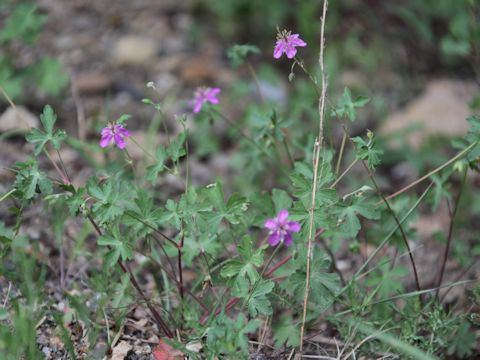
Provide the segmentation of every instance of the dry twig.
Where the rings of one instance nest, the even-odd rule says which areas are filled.
[[[327,81],[324,66],[324,51],[325,41],[324,32],[326,15],[328,4],[328,0],[324,0],[323,7],[323,13],[321,19],[320,52],[319,59],[319,63],[321,71],[322,86],[321,93],[319,100],[319,133],[314,146],[314,155],[313,159],[314,163],[314,172],[311,205],[309,211],[309,222],[310,220],[307,252],[306,275],[306,283],[304,295],[302,322],[300,336],[300,354],[303,350],[303,343],[306,317],[310,282],[310,265],[312,254],[313,230],[314,212],[316,197],[316,191],[320,153],[323,142],[323,137],[324,119]]]

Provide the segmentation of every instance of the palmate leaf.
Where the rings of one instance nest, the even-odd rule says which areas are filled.
[[[241,240],[238,246],[238,251],[240,255],[240,259],[229,260],[222,268],[221,272],[221,276],[228,279],[233,279],[237,285],[241,290],[245,290],[245,284],[248,285],[246,280],[248,279],[252,285],[259,279],[257,268],[263,264],[264,248],[254,249],[254,244],[252,238],[246,234]]]
[[[147,168],[147,173],[146,178],[154,184],[156,183],[159,173],[164,170],[165,166],[165,161],[167,158],[167,154],[166,149],[162,146],[164,145],[159,145],[156,150],[155,157],[156,163],[148,167]]]
[[[345,88],[342,97],[341,97],[337,106],[332,112],[332,116],[336,116],[341,117],[346,116],[350,121],[354,122],[356,119],[356,108],[362,107],[367,104],[371,100],[365,96],[358,96],[354,101],[352,98],[351,92],[349,88]]]
[[[275,285],[273,281],[269,280],[260,279],[256,284],[252,293],[249,295],[247,305],[249,312],[251,316],[255,317],[259,314],[266,315],[272,315],[273,309],[271,304],[266,295],[272,292]]]
[[[232,224],[238,224],[243,218],[244,213],[248,208],[248,202],[246,198],[236,193],[231,196],[225,204],[225,197],[222,183],[218,182],[209,185],[203,190],[206,196],[216,211],[215,213],[205,214],[205,219],[206,217],[213,228],[217,228],[221,221],[225,219]]]
[[[66,199],[66,203],[68,207],[69,211],[72,216],[76,216],[79,212],[80,207],[84,204],[86,200],[84,198],[85,188],[78,188]]]
[[[0,220],[0,257],[1,257],[5,256],[10,248],[14,238],[14,233],[11,229],[6,227],[4,223]]]
[[[231,62],[233,68],[234,67],[235,68],[241,65],[245,62],[247,57],[249,53],[255,54],[260,53],[260,49],[257,47],[253,45],[243,44],[245,45],[240,45],[236,44],[228,50],[227,55],[227,56]]]
[[[466,158],[468,162],[470,167],[478,171],[478,160],[480,157],[480,116],[471,116],[466,119],[470,125],[467,135],[462,138],[464,139],[459,139],[452,141],[452,144],[456,149],[463,150],[469,146],[473,146],[473,148],[467,153]],[[475,143],[477,145],[471,145]]]
[[[38,87],[53,95],[59,95],[62,89],[63,90],[68,83],[68,79],[63,68],[61,64],[58,60],[50,58],[43,58],[32,67],[32,71],[36,81]]]
[[[448,349],[448,355],[456,354],[460,358],[464,358],[470,355],[475,351],[476,337],[475,332],[471,329],[470,325],[467,321],[463,321],[459,327],[456,335],[453,340]]]
[[[337,274],[333,273],[329,270],[331,261],[328,255],[324,253],[317,246],[313,250],[313,254],[311,262],[310,289],[310,295],[309,300],[314,306],[317,311],[321,312],[328,308],[333,302],[341,288],[340,284],[340,280]],[[281,284],[282,288],[293,295],[298,301],[302,301],[304,296],[306,272],[305,266],[307,253],[305,248],[301,247],[299,253],[293,261],[292,266],[297,270],[287,280]]]
[[[182,131],[184,132],[179,133],[177,137],[171,141],[170,145],[169,146],[166,150],[166,152],[173,162],[177,162],[180,158],[186,155],[186,152],[184,144],[187,137],[187,131]]]
[[[291,207],[292,203],[292,199],[288,193],[284,190],[278,189],[273,189],[272,192],[272,200],[274,204],[276,213],[283,209],[288,209]]]
[[[409,270],[402,266],[396,266],[391,269],[391,264],[388,258],[382,258],[377,261],[381,264],[380,269],[368,277],[366,281],[366,285],[372,288],[378,288],[377,292],[380,298],[384,298],[390,295],[403,291],[403,286],[400,278],[408,274]]]
[[[110,178],[102,184],[97,184],[95,179],[91,178],[87,184],[87,191],[90,196],[97,200],[92,206],[93,215],[98,222],[102,225],[115,219],[124,213],[127,207],[131,202],[134,195],[132,188],[129,184],[122,180],[117,178]]]
[[[163,210],[154,206],[152,195],[143,189],[138,189],[135,200],[133,203],[127,205],[127,210],[123,219],[123,224],[131,226],[137,236],[142,237],[153,232],[160,224],[164,222],[166,217]]]
[[[351,196],[350,205],[345,202],[332,208],[332,212],[338,216],[339,228],[340,231],[344,232],[344,236],[349,237],[355,237],[361,227],[360,221],[357,217],[360,215],[368,219],[380,219],[380,212],[374,201],[366,199],[364,195],[356,195],[352,197]]]
[[[373,169],[379,165],[381,161],[380,160],[380,156],[385,152],[377,147],[373,133],[369,131],[367,134],[368,141],[366,141],[360,137],[355,137],[351,139],[356,145],[356,155],[358,159],[366,161],[369,168]]]
[[[122,237],[117,227],[115,227],[110,234],[106,234],[102,236],[98,239],[98,245],[105,246],[110,248],[108,252],[105,257],[105,262],[108,267],[112,267],[116,264],[119,259],[124,260],[128,260],[133,258],[133,248],[131,243],[126,239]]]
[[[168,199],[165,205],[165,209],[164,220],[166,221],[177,229],[180,229],[181,225],[179,206],[177,202],[173,201],[172,199]]]
[[[17,163],[16,166],[19,170],[14,183],[14,187],[23,194],[23,198],[27,200],[33,199],[37,194],[37,193],[41,193],[45,195],[52,193],[52,184],[45,173],[39,170],[37,161],[33,159],[30,159],[25,162],[21,163]]]
[[[333,153],[329,152],[326,152],[319,166],[319,173],[320,175],[317,180],[317,184],[316,205],[329,205],[333,202],[335,202],[337,198],[335,189],[330,189],[327,185],[335,180],[335,175],[332,170],[331,164]],[[294,191],[295,197],[299,198],[307,208],[310,206],[311,197],[313,182],[313,165],[306,162],[296,162],[294,171],[290,177],[295,190]]]
[[[221,245],[216,234],[201,233],[198,237],[185,237],[184,244],[184,260],[187,265],[191,264],[194,258],[199,255],[203,252],[213,257],[217,256],[220,249]]]
[[[25,4],[19,3],[12,7],[11,11],[2,27],[0,34],[0,43],[14,40],[15,39],[21,39],[26,42],[34,42],[38,35],[43,24],[46,20],[46,17],[38,12],[38,5],[33,3]]]
[[[296,238],[306,243],[309,236],[310,219],[309,210],[299,202],[297,202],[294,208],[289,211],[289,218],[290,220],[299,222],[301,226],[301,229]],[[318,229],[322,228],[325,229],[334,228],[336,224],[335,218],[321,207],[316,205],[313,220],[313,229]]]
[[[285,343],[289,347],[295,347],[299,345],[300,331],[300,326],[296,323],[293,320],[290,316],[283,316],[280,320],[279,324],[274,324],[274,336],[275,346],[278,348],[282,347]]]
[[[39,155],[42,150],[47,143],[51,142],[52,146],[57,150],[59,150],[61,145],[66,136],[65,130],[57,129],[55,132],[53,128],[57,118],[56,115],[50,105],[45,105],[43,112],[40,116],[41,122],[45,131],[35,128],[26,136],[26,140],[31,143],[35,144],[34,154]]]
[[[222,313],[220,315],[215,317],[211,325],[205,330],[207,347],[206,346],[207,355],[220,354],[225,355],[225,358],[232,359],[241,359],[248,358],[248,351],[249,347],[247,334],[254,332],[259,326],[261,321],[258,319],[247,321],[244,314],[240,313],[235,319],[231,319]],[[217,358],[217,356],[207,356],[208,359],[212,358]]]

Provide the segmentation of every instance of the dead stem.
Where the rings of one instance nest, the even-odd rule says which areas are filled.
[[[310,220],[307,252],[306,275],[306,282],[303,303],[303,311],[300,335],[300,342],[299,349],[301,354],[303,350],[303,343],[305,328],[310,281],[310,265],[312,254],[312,252],[314,213],[316,197],[316,191],[320,153],[323,142],[323,136],[325,105],[327,82],[324,66],[324,55],[325,39],[324,34],[325,22],[328,4],[328,0],[324,0],[323,7],[323,13],[321,19],[320,50],[319,63],[321,71],[322,85],[321,95],[319,99],[319,132],[314,149],[314,172],[312,192],[312,197],[309,212],[309,220]]]

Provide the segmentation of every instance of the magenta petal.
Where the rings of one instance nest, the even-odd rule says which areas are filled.
[[[297,51],[294,46],[289,44],[286,48],[285,52],[288,58],[290,59],[294,57],[296,55]]]
[[[278,221],[278,223],[283,224],[285,223],[287,219],[289,214],[287,209],[281,209],[277,217]]]
[[[284,238],[284,242],[285,246],[289,247],[290,246],[291,246],[293,241],[292,237],[290,233],[287,233]]]
[[[276,219],[267,219],[264,223],[264,227],[270,230],[275,230],[277,228],[277,224]]]
[[[219,88],[213,88],[208,92],[208,96],[210,97],[214,97],[218,96],[218,95],[221,91],[221,89]]]
[[[303,40],[299,39],[293,39],[291,42],[292,45],[295,46],[303,47],[307,45]]]
[[[278,233],[275,233],[271,234],[268,240],[268,241],[271,246],[273,246],[277,245],[280,241],[280,237]]]
[[[274,49],[274,55],[273,53],[274,58],[280,58],[282,54],[285,50],[285,41],[283,40],[278,40]]]
[[[121,126],[119,126],[116,130],[120,135],[124,137],[128,137],[130,134],[130,132],[125,128]]]
[[[115,134],[114,136],[114,140],[119,149],[124,149],[126,145],[124,140],[122,136],[119,134]]]
[[[200,112],[203,104],[203,101],[199,100],[195,100],[194,109],[193,107],[193,112],[196,113]]]
[[[112,132],[112,129],[110,127],[106,127],[102,129],[101,134],[103,136],[109,135],[110,134],[111,136]]]
[[[214,89],[210,89],[206,92],[205,96],[208,101],[213,104],[217,104],[219,103],[219,99],[217,97],[221,90],[219,89],[221,88],[212,88]]]
[[[292,232],[299,232],[301,228],[301,225],[297,222],[293,221],[289,221],[291,222],[288,222],[289,231]]]
[[[208,101],[213,104],[218,104],[219,102],[220,101],[216,98],[209,98]]]
[[[103,148],[107,147],[111,142],[113,138],[113,135],[110,133],[106,133],[106,134],[102,136],[99,145]]]
[[[295,46],[299,46],[302,47],[308,45],[303,40],[299,38],[299,34],[293,34],[288,37],[288,41],[291,45]]]

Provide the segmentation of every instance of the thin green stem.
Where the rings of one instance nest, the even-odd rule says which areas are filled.
[[[63,170],[65,175],[69,182],[70,183],[71,183],[71,179],[66,169],[66,167],[61,156],[61,152],[60,154],[59,150],[55,149],[56,152],[58,157]]]
[[[6,199],[12,195],[16,190],[17,189],[13,189],[3,195],[0,199],[0,202],[4,201]]]
[[[283,134],[283,137],[282,142],[284,146],[286,152],[292,169],[294,168],[295,164],[294,165],[294,160],[291,154],[288,143],[287,143],[285,134]]]
[[[295,62],[294,63],[298,64],[303,71],[308,77],[311,82],[314,89],[318,98],[320,98],[321,94],[321,89],[319,88],[317,80],[316,80],[306,68],[304,64],[304,60],[299,57],[295,56],[294,59]]]
[[[131,213],[132,212],[127,211],[125,214],[140,222],[144,225],[151,229],[158,234],[168,241],[176,248],[178,248],[179,245],[171,238],[153,226],[144,221]]]
[[[330,187],[330,189],[333,189],[341,180],[353,167],[358,161],[358,158],[355,158],[350,164],[338,178],[334,181]]]
[[[138,185],[135,175],[136,174],[136,170],[135,168],[133,159],[129,153],[127,149],[128,148],[123,149],[123,150],[125,154],[128,159],[127,161],[132,170],[132,174],[133,176],[134,182]]]
[[[257,91],[262,102],[262,103],[266,103],[266,100],[261,89],[260,83],[257,75],[256,72],[253,67],[249,61],[247,61],[246,63],[249,71],[253,79],[257,89]],[[284,146],[285,150],[291,166],[293,169],[294,165],[294,161],[289,148],[288,142],[286,141],[286,137],[284,133],[283,136],[282,142]]]
[[[344,150],[347,138],[347,133],[344,132],[343,135],[340,149],[336,165],[335,173],[337,174],[339,173],[342,160],[344,152]]]
[[[362,163],[367,171],[372,182],[378,194],[383,200],[388,209],[388,210],[394,219],[400,231],[402,238],[407,249],[414,274],[415,281],[418,292],[421,290],[417,268],[413,256],[406,234],[398,218],[389,203],[385,198],[380,189],[373,175],[364,160]]]
[[[478,144],[478,142],[474,142],[455,156],[445,163],[408,185],[392,194],[384,198],[387,200],[389,200],[399,195],[420,183],[442,170],[461,158],[465,155]],[[377,203],[378,204],[383,203],[383,199]]]
[[[165,266],[151,256],[138,252],[144,256],[149,258],[156,262],[156,263],[160,268],[166,275],[170,279],[176,283],[178,289],[180,289],[182,285],[178,279],[176,278],[176,274],[174,273],[169,272]],[[183,290],[184,292],[192,297],[205,311],[210,312],[210,309],[194,294],[185,287]]]
[[[276,163],[275,159],[261,146],[255,141],[242,131],[240,127],[223,114],[217,110],[212,108],[211,113],[212,117],[218,116],[221,119],[234,129],[244,138],[260,151],[265,155],[274,163]],[[282,167],[278,168],[286,175],[289,176],[289,173]]]
[[[354,274],[353,278],[357,278],[361,273],[369,264],[372,260],[395,233],[401,224],[403,224],[423,200],[433,185],[431,182],[427,188],[408,211],[405,215],[394,227],[387,235],[377,247],[370,255],[361,267]]]
[[[55,162],[52,158],[48,151],[44,148],[43,147],[43,152],[47,157],[59,175],[61,180],[64,184],[68,184],[70,183],[66,174],[63,173]]]
[[[163,330],[167,337],[173,338],[173,333],[168,327],[166,323],[158,312],[153,306],[143,291],[140,287],[134,275],[128,265],[123,263],[119,258],[117,263],[121,269],[124,273],[128,273],[130,282],[140,295],[147,305],[147,306],[155,319],[159,328]],[[102,236],[103,232],[90,214],[88,214],[87,217],[97,233],[98,236]]]
[[[445,284],[439,287],[431,288],[418,291],[415,291],[403,294],[398,295],[385,299],[381,299],[377,301],[370,303],[371,306],[377,305],[383,303],[411,297],[416,297],[428,293],[436,291],[440,288],[447,288],[455,286],[467,284],[476,281],[474,280],[464,280],[462,281]],[[349,309],[341,312],[336,313],[335,316],[341,316],[349,314],[355,311],[353,309]]]
[[[283,243],[283,242],[276,246],[275,248],[268,260],[266,264],[263,268],[258,279],[253,286],[251,291],[250,292],[248,297],[244,300],[242,304],[242,308],[244,308],[246,304],[248,304],[249,301],[254,292],[255,292],[256,288],[260,282],[263,278],[263,276],[270,264],[280,248]]]
[[[265,103],[266,101],[262,91],[261,88],[259,80],[253,67],[250,62],[250,61],[247,60],[246,62],[249,72],[253,79],[257,89],[257,91],[262,102]]]
[[[139,144],[133,136],[130,136],[130,140],[138,147],[148,156],[153,159],[156,160],[156,157],[148,151],[141,145]]]
[[[166,258],[174,275],[176,276],[175,267],[175,266],[172,260],[168,255],[165,249],[165,248],[158,238],[154,235],[156,234],[149,234],[149,235],[156,243],[160,248],[162,252]]]

